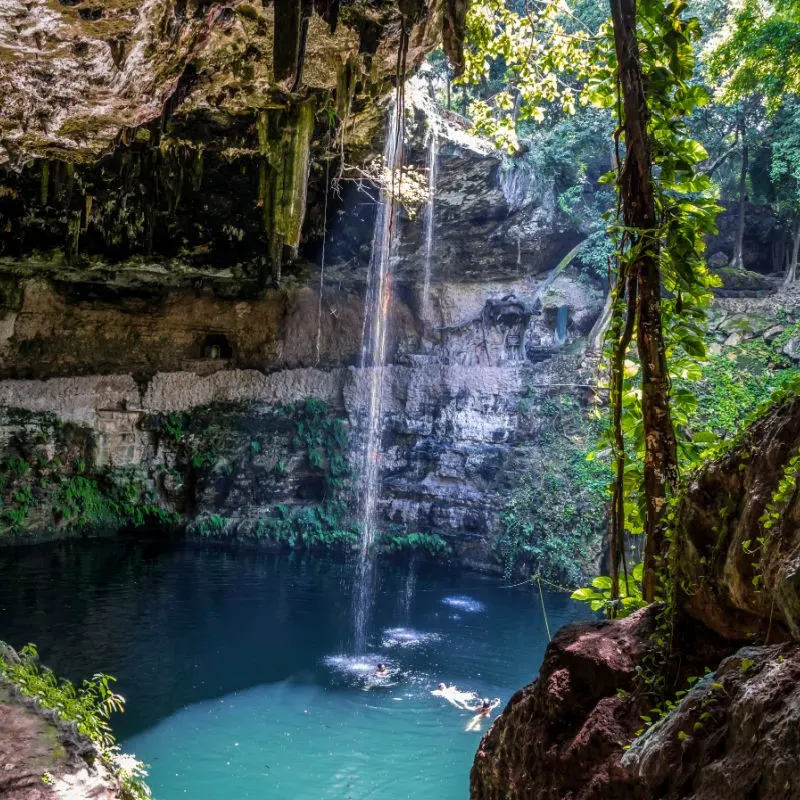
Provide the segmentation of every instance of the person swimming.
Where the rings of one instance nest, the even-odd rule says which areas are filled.
[[[501,701],[498,697],[491,701],[487,698],[483,698],[480,703],[473,707],[466,709],[477,713],[469,722],[466,727],[466,732],[476,731],[480,730],[482,720],[490,717],[492,711],[499,706]]]
[[[387,676],[389,673],[389,671],[385,664],[379,663],[375,671],[375,675],[381,677]]]
[[[432,695],[443,698],[453,706],[462,710],[473,710],[467,704],[474,701],[478,697],[476,693],[458,690],[455,685],[448,686],[443,683],[439,683],[436,689],[431,692]]]

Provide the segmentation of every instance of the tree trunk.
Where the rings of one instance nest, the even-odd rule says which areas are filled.
[[[736,238],[734,244],[734,251],[731,266],[738,269],[744,269],[743,254],[743,242],[745,223],[745,207],[747,198],[746,185],[748,166],[748,147],[745,135],[745,127],[744,118],[740,121],[741,143],[741,164],[739,184],[739,208]]]
[[[785,282],[786,286],[793,283],[797,280],[797,273],[798,261],[800,258],[800,216],[798,216],[792,242],[792,251],[791,260],[788,267]]]
[[[639,60],[636,27],[636,0],[610,0],[624,119],[621,124],[626,146],[625,157],[618,183],[624,222],[628,232],[628,253],[635,252],[635,256],[628,259],[627,269],[637,285],[636,312],[637,345],[641,364],[642,390],[641,399],[645,441],[644,484],[646,513],[645,526],[646,537],[643,588],[644,597],[648,602],[654,598],[656,587],[656,571],[664,551],[663,521],[668,493],[677,483],[677,447],[669,406],[669,384],[661,317],[661,284],[657,238],[652,234],[657,225],[653,182],[651,174],[652,160],[647,127],[649,115]]]

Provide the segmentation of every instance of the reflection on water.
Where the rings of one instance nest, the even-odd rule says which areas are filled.
[[[401,627],[384,629],[381,641],[381,648],[404,647],[415,647],[442,640],[441,634],[436,633],[419,631]]]
[[[470,597],[464,596],[450,596],[442,598],[442,603],[452,608],[469,613],[483,613],[486,609],[485,605],[481,602]]]
[[[129,709],[114,725],[119,737],[151,766],[151,782],[157,800],[189,796],[195,800],[258,797],[317,800],[321,798],[465,798],[469,771],[478,737],[464,729],[471,716],[430,696],[439,681],[503,701],[536,674],[547,639],[537,597],[522,589],[509,590],[479,576],[417,570],[413,594],[408,597],[408,571],[389,567],[376,570],[376,601],[365,655],[351,653],[353,570],[348,565],[322,559],[278,556],[247,550],[103,540],[0,550],[0,637],[17,646],[37,641],[43,660],[60,673],[79,680],[101,670],[116,675]],[[556,626],[579,616],[582,610],[565,596],[546,596],[551,624]],[[387,665],[388,676],[375,676],[378,662]]]

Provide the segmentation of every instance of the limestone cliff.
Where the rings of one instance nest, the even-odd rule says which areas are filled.
[[[117,499],[124,488],[151,512],[157,505],[186,523],[218,517],[228,535],[254,535],[261,520],[318,507],[325,493],[326,467],[295,442],[286,408],[314,399],[326,403],[326,416],[343,420],[348,439],[347,455],[354,467],[363,424],[367,375],[359,368],[364,291],[375,206],[358,202],[365,188],[345,183],[342,198],[329,198],[324,276],[318,264],[260,293],[230,271],[210,270],[192,285],[171,269],[145,259],[136,269],[109,264],[44,267],[23,256],[5,268],[0,356],[0,401],[9,410],[2,425],[5,460],[30,462],[30,472],[6,480],[6,523],[19,535],[51,535],[75,530],[86,517],[78,506],[67,520],[59,512],[66,487],[81,476]],[[561,261],[581,234],[562,223],[546,192],[518,177],[500,156],[467,135],[456,119],[440,130],[429,296],[423,299],[425,213],[403,214],[390,325],[389,365],[384,393],[382,527],[443,535],[463,562],[497,569],[503,558],[493,550],[507,493],[523,473],[543,474],[555,455],[580,446],[582,409],[593,397],[590,365],[583,366],[584,341],[603,304],[603,290]],[[424,118],[418,112],[409,134],[409,163],[420,166],[426,159]],[[178,414],[186,437],[164,434],[167,416]],[[585,547],[586,564],[598,559],[600,536]],[[66,441],[54,425],[68,424]],[[199,420],[215,431],[213,444]],[[74,469],[76,459],[87,466],[82,474]]]

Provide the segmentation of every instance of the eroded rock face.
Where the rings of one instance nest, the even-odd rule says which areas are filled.
[[[789,397],[746,431],[741,442],[728,455],[708,465],[692,481],[678,511],[677,542],[680,585],[692,588],[683,599],[686,610],[722,635],[742,641],[751,635],[800,638],[800,502],[796,488],[797,465],[790,462],[800,451],[800,396]]]
[[[73,798],[95,798],[99,800],[118,800],[126,796],[120,783],[98,756],[97,750],[87,738],[76,731],[73,726],[60,722],[54,714],[37,708],[31,699],[20,696],[12,685],[0,679],[0,796],[22,800],[69,800]]]
[[[347,66],[351,81],[378,86],[395,72],[402,10],[393,2],[363,3],[317,2],[306,23],[305,51],[300,57],[300,19],[277,17],[274,3],[149,0],[143,3],[82,1],[59,4],[2,0],[0,79],[5,89],[0,125],[3,143],[0,160],[19,164],[32,156],[91,161],[110,149],[124,131],[141,127],[163,115],[186,120],[189,116],[235,117],[286,101],[290,92],[336,89]],[[410,31],[408,64],[411,69],[434,47],[446,15],[452,53],[458,62],[464,20],[453,0],[429,4],[407,3],[404,12]]]
[[[796,644],[744,648],[724,658],[714,671],[698,682],[665,718],[637,738],[635,733],[643,727],[641,715],[651,713],[651,702],[634,679],[651,644],[655,610],[651,607],[621,621],[566,626],[557,633],[547,651],[537,680],[516,694],[482,740],[471,773],[471,797],[477,800],[532,798],[538,800],[729,800],[800,798],[800,739],[800,647]],[[681,675],[700,674],[704,664],[715,664],[732,649],[700,626],[678,623],[674,651],[682,653]],[[619,688],[633,693],[619,696]]]
[[[88,427],[93,444],[84,455],[100,470],[136,470],[164,505],[188,522],[195,516],[222,515],[237,530],[249,530],[280,505],[299,509],[319,502],[322,472],[308,463],[305,452],[292,452],[287,422],[275,414],[282,406],[315,397],[346,421],[353,467],[358,470],[369,372],[360,368],[364,288],[375,206],[352,188],[339,205],[330,197],[325,274],[308,265],[277,288],[255,293],[251,281],[223,268],[206,252],[190,270],[177,270],[175,262],[53,264],[20,259],[1,284],[3,313],[0,329],[0,403]],[[560,436],[569,448],[582,432],[577,424],[566,429],[555,402],[568,401],[574,414],[592,399],[591,365],[582,366],[582,343],[604,303],[602,288],[580,278],[575,268],[557,269],[576,235],[546,228],[554,219],[538,188],[517,177],[506,186],[502,160],[454,123],[443,136],[429,292],[424,298],[423,212],[402,221],[400,252],[395,262],[384,392],[380,526],[444,535],[463,562],[482,568],[500,568],[502,559],[492,548],[508,492],[523,473],[545,474]],[[218,475],[207,463],[197,469],[151,426],[153,416],[240,404],[229,446],[219,453]],[[10,420],[0,426],[0,444],[11,459],[14,442],[35,424]],[[51,524],[26,507],[25,530],[35,535]],[[178,203],[198,230],[205,224],[204,212],[183,199]],[[424,156],[422,131],[410,132],[412,161]],[[586,563],[599,559],[600,538],[586,545]],[[234,187],[217,184],[218,176],[209,179],[225,198],[236,194]],[[487,250],[484,236],[493,231],[494,246]],[[43,421],[45,437],[54,429]]]
[[[398,71],[410,74],[443,37],[453,64],[461,65],[465,4],[460,0],[349,2],[322,0],[301,4],[151,0],[139,4],[86,0],[57,4],[0,1],[0,76],[5,90],[0,112],[0,255],[13,272],[34,264],[54,275],[75,279],[73,273],[88,266],[112,268],[124,264],[136,281],[142,265],[152,283],[155,267],[166,285],[224,275],[252,293],[281,282],[283,269],[296,262],[303,234],[310,185],[313,204],[330,189],[325,163],[336,156],[358,165],[381,148],[375,142]]]
[[[781,800],[800,797],[800,646],[795,644],[769,647],[746,647],[722,662],[715,672],[698,683],[668,718],[637,739],[620,764],[645,786],[646,797],[672,799],[715,800],[722,797],[731,800]]]
[[[481,741],[471,773],[470,796],[476,800],[527,798],[531,800],[603,800],[646,797],[639,787],[631,786],[629,776],[619,763],[622,750],[640,724],[643,703],[617,697],[618,690],[631,691],[638,665],[648,649],[654,622],[652,610],[643,610],[622,621],[567,625],[558,631],[547,650],[537,680],[517,693]]]

